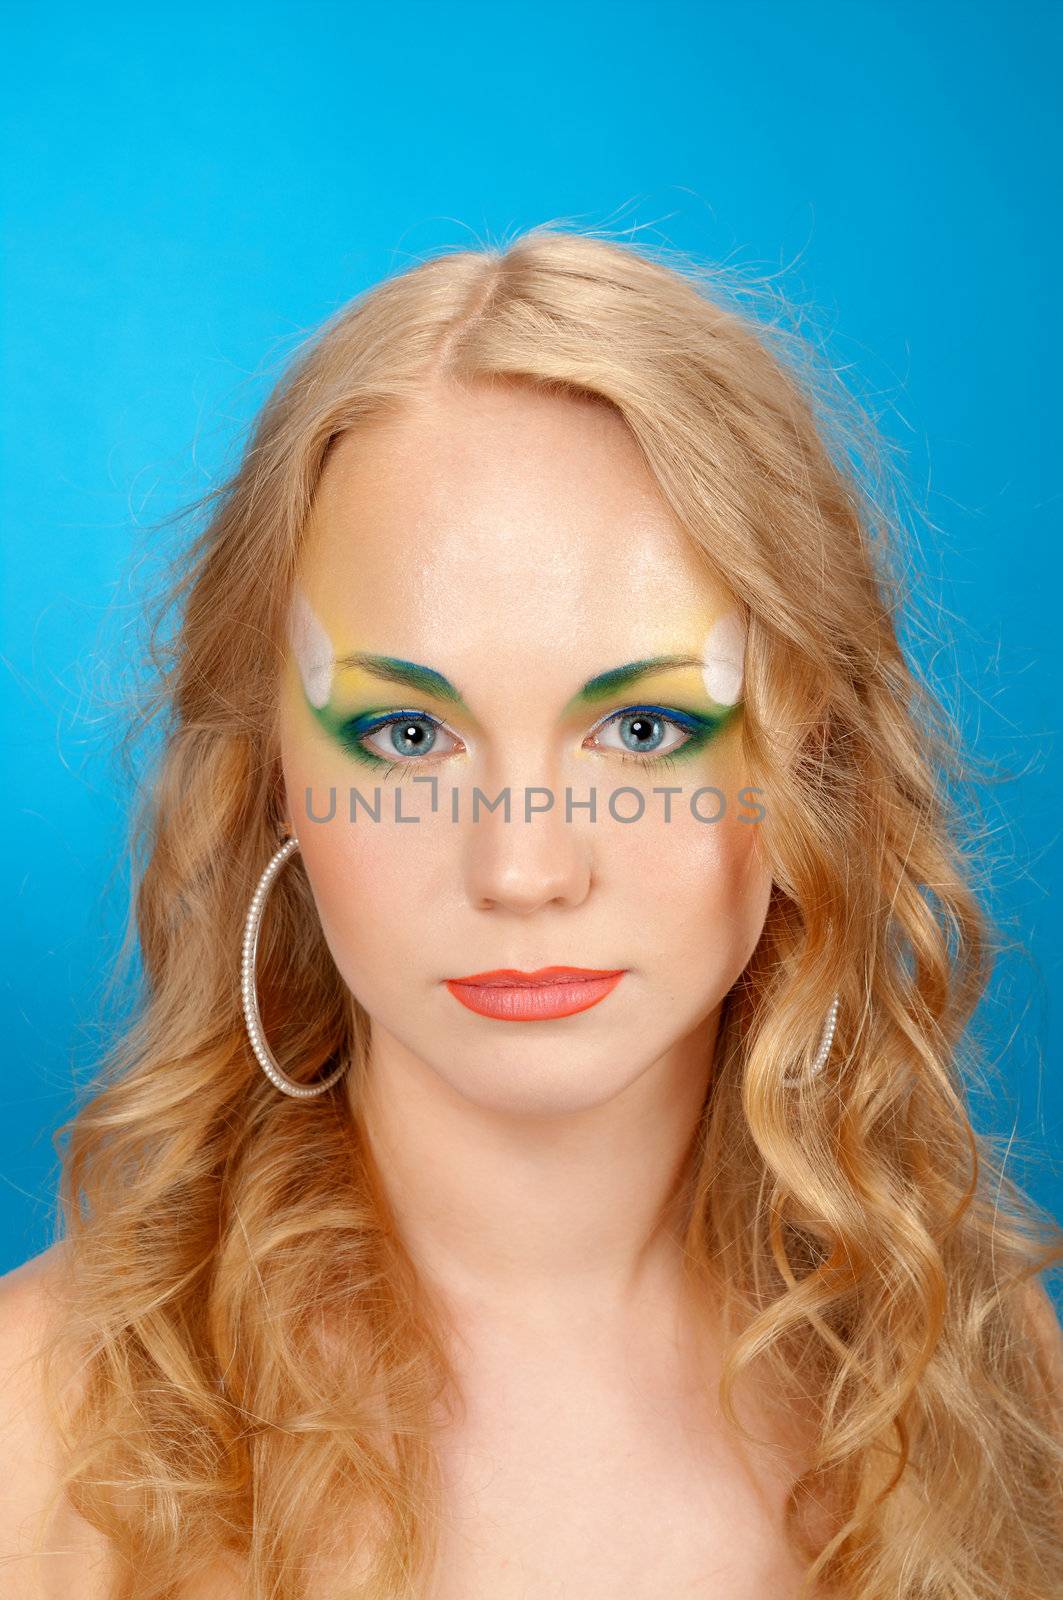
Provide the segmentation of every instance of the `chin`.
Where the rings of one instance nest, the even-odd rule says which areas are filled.
[[[614,1036],[580,1044],[564,1041],[557,1032],[548,1038],[545,1024],[537,1024],[537,1038],[462,1051],[460,1068],[456,1069],[452,1061],[427,1061],[430,1068],[462,1099],[494,1112],[522,1116],[568,1115],[596,1108],[615,1098],[649,1070],[668,1045],[632,1053]]]

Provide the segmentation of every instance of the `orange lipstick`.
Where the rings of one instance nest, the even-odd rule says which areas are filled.
[[[614,989],[627,969],[595,969],[566,966],[547,966],[532,972],[524,972],[518,969],[497,969],[458,978],[444,980],[449,991],[461,1004],[480,1015],[501,1020],[527,1021],[560,1018],[588,1009],[602,1000]]]

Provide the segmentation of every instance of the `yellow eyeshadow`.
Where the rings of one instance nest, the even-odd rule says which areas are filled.
[[[670,703],[695,702],[712,710],[726,710],[707,694],[701,671],[694,666],[660,671],[617,691],[593,707],[584,708],[582,715],[600,716],[607,708],[628,704],[656,704],[664,706]]]

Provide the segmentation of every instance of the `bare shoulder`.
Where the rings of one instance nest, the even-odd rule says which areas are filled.
[[[40,1360],[63,1290],[66,1247],[59,1243],[0,1277],[0,1600],[67,1600],[72,1593],[87,1600],[107,1600],[106,1559],[101,1536],[70,1509],[60,1504],[49,1519],[50,1504],[59,1480],[57,1442],[43,1391]]]
[[[60,1242],[0,1277],[0,1600],[110,1600],[115,1590],[115,1566],[103,1536],[64,1501],[52,1510],[50,1503],[59,1483],[59,1451],[44,1393],[40,1357],[60,1309],[68,1278],[66,1271],[67,1246]],[[179,1590],[181,1600],[236,1600],[244,1589],[230,1562],[221,1558]],[[77,1385],[75,1372],[62,1375],[62,1382]]]

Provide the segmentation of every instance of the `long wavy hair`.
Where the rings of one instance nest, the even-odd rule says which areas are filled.
[[[444,1508],[434,1431],[454,1388],[443,1331],[400,1239],[360,1124],[340,1087],[308,1102],[279,1095],[261,1072],[245,1036],[238,982],[243,915],[284,820],[276,719],[288,600],[309,510],[331,441],[442,383],[518,383],[607,403],[626,421],[668,505],[749,614],[743,734],[750,779],[772,798],[761,833],[775,879],[762,939],[723,1005],[711,1080],[686,1179],[685,1261],[692,1290],[722,1296],[729,1346],[718,1398],[735,1427],[734,1384],[753,1370],[812,1437],[811,1454],[786,1503],[786,1532],[808,1562],[803,1596],[840,1593],[848,1600],[1049,1600],[1063,1592],[1063,1429],[1056,1375],[1030,1314],[1037,1274],[1063,1258],[1063,1230],[1007,1176],[994,1139],[973,1128],[969,1093],[982,1068],[973,1015],[996,955],[966,793],[979,777],[943,698],[910,669],[897,630],[917,602],[899,479],[870,410],[845,391],[770,281],[554,223],[491,246],[445,252],[372,285],[301,344],[258,413],[235,471],[191,509],[207,512],[150,616],[151,677],[129,726],[160,735],[130,821],[134,889],[123,959],[139,947],[136,1001],[70,1119],[57,1131],[65,1308],[46,1353],[47,1391],[66,1465],[58,1491],[116,1552],[113,1600],[168,1600],[224,1555],[252,1600],[320,1597],[323,1571],[349,1600],[426,1595]],[[308,1081],[344,1057],[364,1084],[370,1020],[334,968],[298,857],[275,883],[260,943],[258,985],[266,1035],[288,1071]],[[835,1046],[823,1072],[809,1070],[833,994],[841,997]]]

